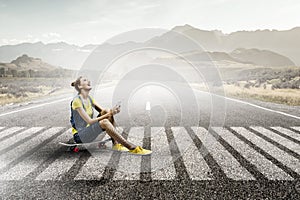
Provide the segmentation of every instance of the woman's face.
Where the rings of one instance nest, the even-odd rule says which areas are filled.
[[[91,84],[91,83],[87,78],[83,77],[84,78],[81,78],[80,82],[80,86],[78,86],[82,89],[87,90],[91,90],[92,89]]]

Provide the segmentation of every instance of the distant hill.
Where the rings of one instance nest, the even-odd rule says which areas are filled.
[[[0,76],[5,77],[5,76],[20,77],[58,77],[63,76],[69,73],[71,71],[62,68],[60,67],[54,66],[44,62],[41,59],[37,58],[29,57],[29,56],[25,54],[8,63],[0,63]]]
[[[29,57],[29,56],[25,54],[21,56],[12,61],[11,64],[15,66],[16,67],[10,66],[16,69],[25,70],[32,69],[30,70],[46,71],[50,70],[61,69],[61,67],[57,67],[44,62],[41,59],[37,58]]]
[[[288,58],[284,56],[274,52],[268,50],[250,49],[239,48],[231,52],[229,55],[237,60],[254,64],[259,65],[270,67],[285,66],[295,66],[295,63],[294,63]]]
[[[182,42],[183,39],[178,35],[173,33],[176,32],[185,35],[190,38],[197,42],[203,49],[203,51],[222,52],[230,53],[236,49],[242,48],[247,49],[253,49],[266,50],[274,52],[284,56],[290,59],[294,63],[300,67],[300,39],[299,41],[300,33],[300,26],[289,30],[282,31],[274,30],[240,31],[234,32],[230,34],[225,34],[218,30],[211,31],[201,30],[188,25],[182,26],[176,26],[170,31],[160,36],[156,37],[148,42],[157,45],[164,43],[164,47],[165,46],[179,44],[184,51],[192,51],[196,49],[191,45],[187,45],[187,42]]]
[[[184,58],[188,60],[193,62],[214,61],[230,61],[234,63],[250,64],[268,67],[273,66],[271,67],[295,66],[295,65],[290,59],[286,57],[271,51],[266,50],[250,49],[236,49],[230,53],[222,52],[212,52],[196,51],[186,52],[181,54]],[[176,59],[180,57],[178,57],[169,57],[166,59]]]
[[[195,51],[193,52],[183,53],[182,56],[183,56],[190,61],[226,61],[230,61],[240,63],[248,63],[234,58],[227,53],[223,52],[203,52]]]
[[[220,57],[225,56],[229,59],[238,60],[241,62],[249,62],[258,64],[279,66],[288,64],[300,66],[300,26],[289,30],[282,31],[274,30],[239,31],[228,34],[225,34],[218,30],[209,31],[196,28],[189,25],[183,26],[175,26],[172,30],[157,36],[143,43],[129,42],[122,44],[109,44],[105,43],[100,45],[86,45],[82,47],[65,43],[64,42],[45,44],[41,42],[33,43],[24,43],[16,45],[10,45],[0,46],[0,62],[9,62],[19,56],[25,54],[40,58],[44,61],[52,65],[59,66],[70,69],[78,69],[82,67],[89,56],[95,49],[99,50],[98,54],[98,61],[102,59],[107,59],[108,53],[111,58],[111,52],[114,56],[118,52],[125,50],[129,50],[138,47],[161,47],[173,50],[177,53],[177,49],[181,53],[199,50],[190,39],[194,40],[202,47],[204,52],[214,52],[212,56]],[[188,36],[187,38],[180,37],[178,33]],[[218,56],[216,52],[220,52]],[[254,53],[257,57],[253,56]],[[243,49],[247,49],[240,52]],[[234,50],[239,49],[239,51]],[[245,55],[249,53],[250,55]]]
[[[81,47],[75,45],[71,45],[63,42],[55,43],[45,44],[41,42],[35,43],[24,43],[16,45],[6,45],[0,47],[0,62],[9,62],[19,56],[25,54],[40,58],[46,62],[56,66],[60,66],[66,68],[73,69],[80,68],[85,60],[94,49],[98,45],[88,45]]]

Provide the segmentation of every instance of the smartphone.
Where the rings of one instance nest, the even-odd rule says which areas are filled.
[[[116,105],[115,104],[115,108],[120,108],[121,106],[121,101],[118,101]]]

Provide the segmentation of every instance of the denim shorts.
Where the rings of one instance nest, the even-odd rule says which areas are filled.
[[[103,134],[105,130],[101,128],[100,124],[97,122],[89,126],[78,130],[78,133],[74,134],[74,139],[76,143],[88,143],[94,141],[102,132]]]

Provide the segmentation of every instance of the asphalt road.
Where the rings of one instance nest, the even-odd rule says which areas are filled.
[[[188,91],[184,88],[177,91],[177,94],[173,94],[164,88],[155,86],[143,88],[139,91],[135,91],[131,93],[124,89],[120,91],[120,89],[116,91],[114,87],[96,90],[96,92],[91,93],[100,105],[108,109],[121,100],[121,112],[114,117],[120,126],[141,126],[145,125],[160,126],[200,126],[204,127],[215,126],[295,126],[299,125],[300,115],[300,107],[290,107],[287,112],[280,113],[283,106],[260,102],[260,106],[246,102],[207,93],[196,90]],[[62,126],[64,127],[69,125],[70,111],[70,102],[75,94],[66,94],[58,97],[45,98],[27,105],[6,107],[2,108],[0,114],[2,126]],[[147,102],[150,103],[151,110],[146,110]]]
[[[68,141],[71,137],[69,121],[69,106],[73,93],[50,99],[45,98],[27,105],[3,107],[0,114],[0,184],[1,199],[35,198],[46,199],[75,199],[90,198],[94,199],[137,198],[186,199],[230,199],[234,198],[253,199],[261,198],[296,199],[300,197],[300,120],[297,107],[289,107],[288,112],[281,105],[260,103],[260,106],[203,92],[179,90],[173,93],[167,88],[156,86],[146,86],[133,92],[120,88],[116,91],[113,87],[96,91],[93,95],[98,102],[105,107],[109,107],[122,100],[122,112],[116,116],[119,131],[132,142],[154,150],[151,156],[143,157],[110,151],[110,143],[107,150],[100,150],[92,146],[78,153],[68,152],[66,148],[58,144],[59,141]]]

